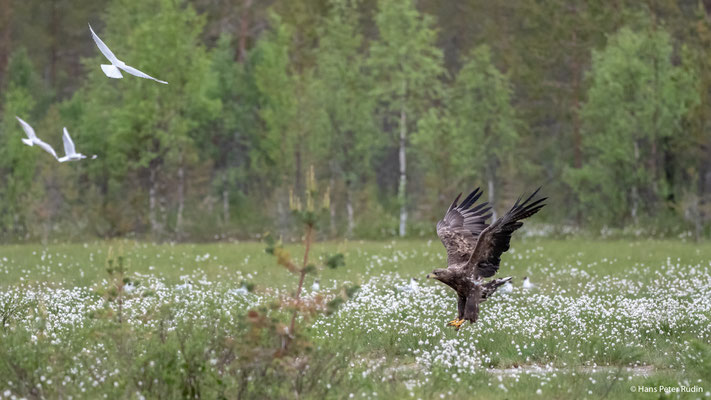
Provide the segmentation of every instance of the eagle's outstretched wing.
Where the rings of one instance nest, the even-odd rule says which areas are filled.
[[[445,247],[447,252],[447,264],[450,265],[464,263],[469,260],[476,245],[478,235],[487,227],[486,220],[492,215],[487,213],[490,209],[486,202],[472,208],[483,192],[478,187],[466,197],[459,206],[457,202],[461,196],[461,193],[457,196],[447,211],[443,219],[437,223],[437,234]]]
[[[482,231],[478,238],[476,246],[466,268],[474,268],[474,273],[475,277],[491,277],[496,273],[499,267],[500,260],[500,256],[509,249],[511,234],[523,225],[522,220],[533,215],[546,205],[541,202],[546,201],[546,197],[531,201],[541,188],[539,188],[522,202],[520,197],[516,202],[512,208],[504,215]]]

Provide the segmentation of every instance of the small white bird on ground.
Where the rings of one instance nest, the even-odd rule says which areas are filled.
[[[246,296],[249,292],[248,288],[243,284],[240,288],[234,289],[230,289],[228,292],[228,293],[241,296]]]
[[[414,292],[418,291],[419,287],[419,286],[416,279],[412,277],[407,286],[401,286],[397,287],[397,290],[401,292]]]
[[[23,138],[22,140],[26,145],[31,146],[37,145],[38,146],[50,154],[56,159],[58,158],[54,149],[48,144],[37,137],[33,128],[26,122],[20,118],[16,116],[16,118],[20,123],[23,129],[27,136],[27,138]]]
[[[135,68],[128,65],[124,62],[118,59],[108,47],[98,36],[93,30],[89,23],[89,26],[93,39],[101,52],[112,64],[101,64],[102,71],[110,78],[119,79],[123,78],[121,71],[122,70],[132,75],[139,77],[153,80],[164,84],[168,84],[168,82],[157,79]]]
[[[531,283],[530,279],[526,276],[523,281],[523,287],[525,290],[529,290],[534,288],[534,284]]]
[[[313,283],[311,287],[311,290],[315,292],[320,290],[320,284],[318,279],[316,279]]]
[[[87,158],[87,156],[76,152],[75,146],[67,130],[64,126],[63,133],[63,143],[65,152],[65,156],[57,159],[59,162],[78,161],[82,159]],[[95,154],[92,158],[93,159],[97,158]]]
[[[419,286],[416,278],[412,277],[409,286],[411,291],[417,291],[419,288]]]
[[[134,282],[129,282],[123,286],[123,290],[127,293],[129,294],[133,292],[136,288],[136,286],[132,283]]]
[[[505,293],[509,293],[513,292],[513,286],[510,281],[507,281],[499,290],[500,292]]]

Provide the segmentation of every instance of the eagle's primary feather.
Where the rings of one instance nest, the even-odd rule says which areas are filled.
[[[478,187],[457,206],[461,194],[457,196],[447,211],[443,219],[437,223],[437,233],[447,252],[447,268],[435,270],[427,276],[437,279],[446,284],[456,291],[458,296],[458,318],[449,323],[458,329],[464,321],[474,322],[478,319],[479,305],[493,294],[497,288],[511,280],[511,277],[483,282],[483,278],[493,277],[499,269],[501,255],[509,249],[512,234],[523,225],[522,220],[531,216],[541,209],[546,198],[534,199],[540,188],[534,192],[524,200],[520,197],[509,211],[490,225],[485,221],[491,216],[489,212],[491,208],[485,203],[474,206],[482,192]]]
[[[447,211],[443,219],[437,223],[437,234],[445,247],[447,252],[447,265],[457,264],[468,261],[476,245],[478,236],[487,227],[486,220],[491,216],[490,209],[485,202],[475,207],[472,207],[482,194],[481,190],[477,188],[469,194],[459,206],[457,203],[462,194],[460,193],[455,199]]]

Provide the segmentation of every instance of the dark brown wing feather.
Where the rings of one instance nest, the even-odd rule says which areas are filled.
[[[541,188],[539,188],[522,202],[520,197],[516,202],[512,208],[504,215],[480,233],[476,247],[466,268],[473,268],[475,277],[491,277],[497,272],[500,262],[500,256],[509,249],[512,234],[523,225],[522,220],[531,216],[540,210],[545,204],[541,203],[548,198],[541,198],[534,201],[531,201]]]
[[[478,188],[473,191],[457,206],[457,202],[461,196],[461,193],[457,196],[447,211],[443,219],[437,223],[437,234],[445,247],[448,255],[447,262],[448,265],[458,264],[467,262],[470,258],[473,251],[476,246],[477,239],[480,233],[488,226],[486,220],[492,215],[487,213],[490,209],[486,202],[476,206],[472,207],[482,194],[481,190]]]

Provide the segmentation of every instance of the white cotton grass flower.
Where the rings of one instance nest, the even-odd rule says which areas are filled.
[[[379,273],[377,264],[391,265],[395,256],[404,264],[422,255],[400,250],[390,255],[362,254],[363,264],[373,266],[372,273],[357,279],[361,289],[333,314],[317,318],[313,323],[314,343],[391,338],[399,357],[408,360],[405,366],[392,359],[374,360],[370,352],[363,361],[351,360],[353,377],[388,381],[391,376],[402,376],[408,391],[422,395],[418,388],[435,378],[467,383],[474,374],[489,374],[490,390],[517,393],[519,380],[534,379],[541,384],[531,386],[530,391],[540,396],[555,390],[555,376],[578,376],[591,386],[603,384],[609,371],[617,374],[617,368],[600,362],[625,351],[644,350],[650,346],[680,349],[675,353],[669,351],[664,364],[682,370],[689,360],[683,357],[698,356],[689,342],[679,342],[677,333],[704,341],[711,341],[711,267],[706,262],[687,266],[675,260],[667,260],[661,265],[634,265],[613,275],[597,274],[591,265],[603,260],[559,266],[543,258],[541,250],[514,253],[532,257],[537,279],[545,284],[532,291],[515,290],[505,295],[493,297],[483,304],[479,321],[456,332],[445,326],[456,314],[456,297],[443,285],[423,284],[412,290],[412,273]],[[259,276],[254,271],[241,273],[230,271],[231,281],[209,278],[199,267],[196,272],[180,276],[176,284],[150,274],[135,274],[141,285],[126,284],[123,305],[124,324],[134,329],[156,329],[156,320],[144,318],[170,303],[177,314],[165,322],[168,332],[187,322],[198,327],[215,327],[204,311],[208,302],[220,308],[227,324],[238,324],[242,311],[271,303],[294,288],[283,286],[267,293],[244,293],[233,283]],[[92,288],[25,284],[0,288],[0,304],[18,304],[29,310],[11,322],[29,330],[31,343],[62,345],[75,330],[85,328],[92,323],[88,316],[109,307],[116,313],[118,304],[109,304]],[[77,271],[77,266],[64,256],[44,249],[33,255],[41,271]],[[81,351],[82,364],[75,365],[76,370],[105,371],[110,363],[101,356],[107,350],[94,346]],[[644,364],[643,359],[629,359],[620,377],[625,380],[652,375],[657,367]],[[38,371],[46,377],[42,385],[61,384],[63,378],[46,371]],[[118,380],[112,368],[96,378],[110,384]],[[0,272],[13,267],[13,262],[0,256]],[[91,390],[93,379],[76,383],[76,387]],[[160,368],[160,362],[146,361],[146,368]],[[201,254],[199,263],[213,260],[215,256]],[[98,260],[104,256],[96,250],[93,257]],[[344,285],[335,281],[320,286]],[[555,354],[551,354],[551,343],[555,344]],[[28,273],[24,282],[32,281]]]

